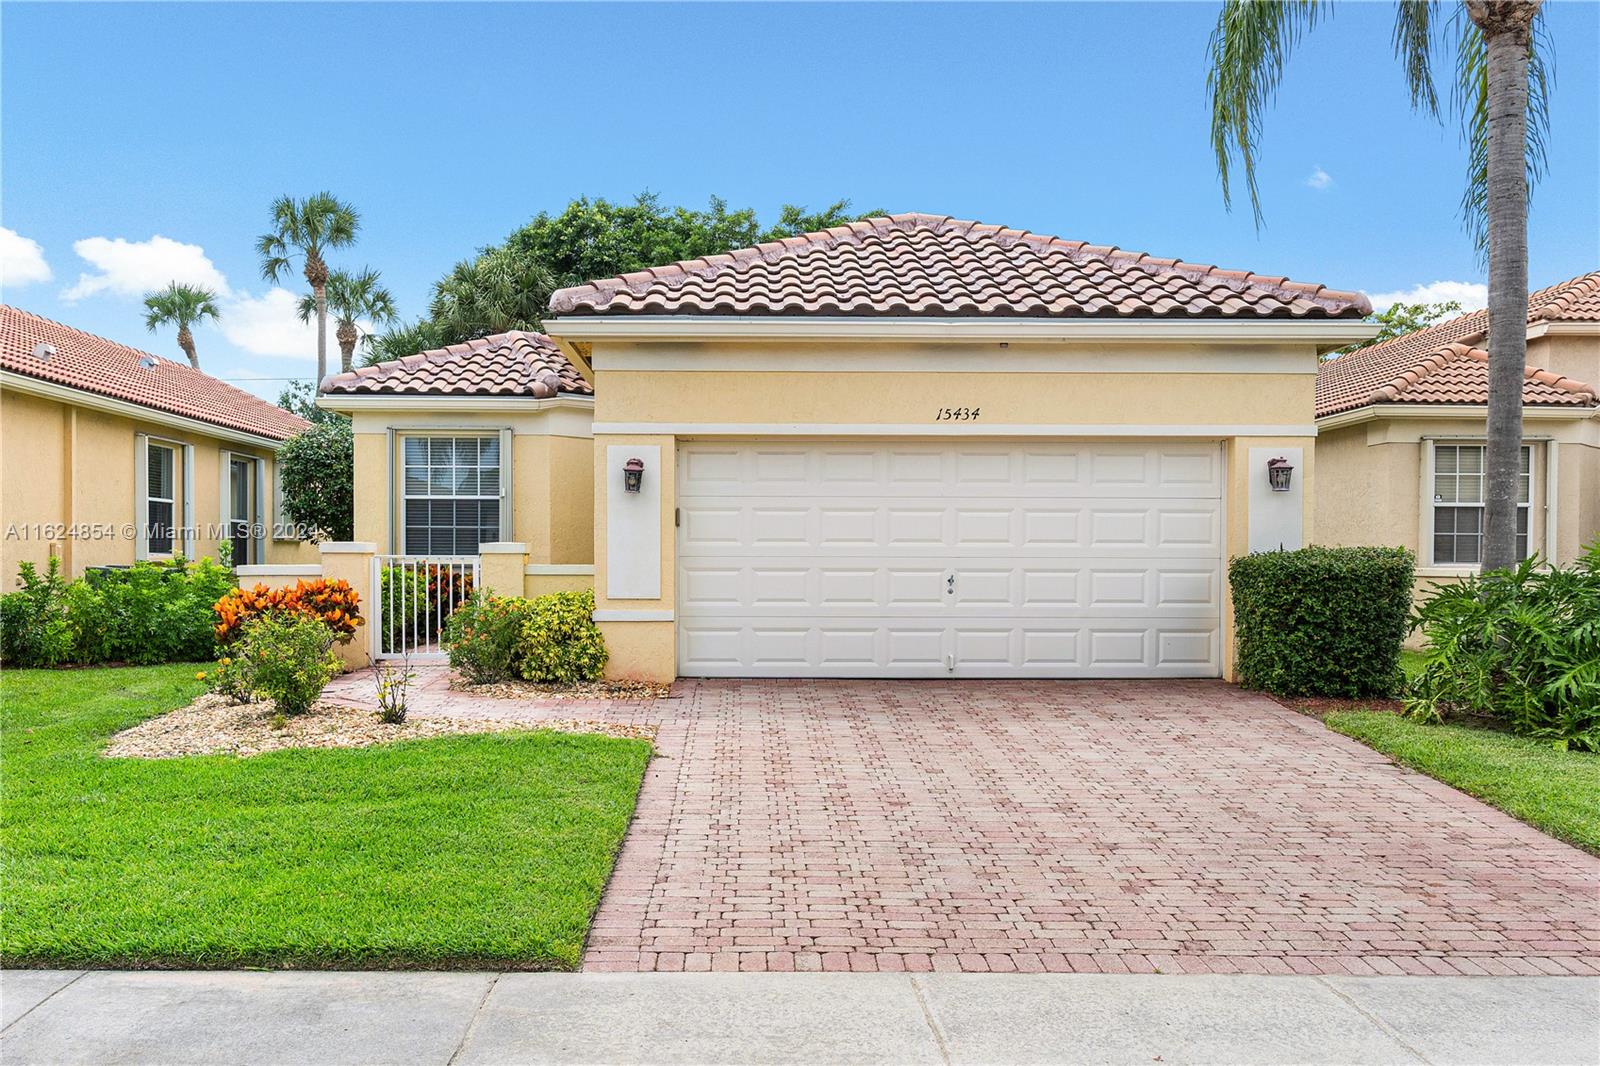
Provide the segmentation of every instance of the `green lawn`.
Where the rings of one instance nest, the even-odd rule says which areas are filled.
[[[212,756],[153,761],[104,758],[98,753],[111,733],[191,700],[201,689],[192,664],[149,668],[6,672],[0,678],[1,846],[5,870],[0,960],[9,965],[92,966],[444,967],[575,968],[592,916],[633,810],[650,747],[643,741],[543,732],[432,739],[362,749],[285,751],[246,758]]]
[[[1548,743],[1484,729],[1447,725],[1423,725],[1386,713],[1360,711],[1327,715],[1328,727],[1357,739],[1411,767],[1481,799],[1551,835],[1600,854],[1600,755],[1554,750]]]
[[[1400,666],[1408,682],[1416,678],[1425,668],[1429,659],[1429,653],[1422,651],[1403,649],[1400,654]]]

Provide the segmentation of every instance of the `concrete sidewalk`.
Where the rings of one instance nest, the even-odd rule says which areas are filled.
[[[935,1063],[1123,1062],[1332,1063],[1600,1063],[1600,978],[1525,978],[1118,975],[658,974],[530,974],[345,972],[79,972],[10,970],[0,974],[0,1058],[9,1066],[27,1063],[716,1063],[720,1062]]]

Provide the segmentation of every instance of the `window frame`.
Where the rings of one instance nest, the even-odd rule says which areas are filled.
[[[1472,448],[1486,452],[1486,440],[1481,437],[1423,437],[1423,465],[1420,489],[1421,519],[1420,525],[1419,576],[1442,576],[1471,574],[1481,572],[1481,562],[1439,561],[1436,555],[1437,516],[1440,508],[1476,509],[1480,514],[1478,535],[1481,550],[1483,502],[1436,501],[1437,477],[1437,456],[1440,448]],[[1536,537],[1535,515],[1543,508],[1545,493],[1541,472],[1545,462],[1544,441],[1525,439],[1521,447],[1527,459],[1527,500],[1518,503],[1518,507],[1526,517],[1526,534],[1517,535],[1527,543],[1521,559],[1548,550],[1548,515],[1544,516],[1547,526],[1544,537]]]
[[[510,536],[513,515],[512,472],[513,430],[506,425],[389,426],[391,441],[389,452],[391,465],[390,488],[390,551],[399,555],[435,555],[431,552],[413,553],[407,551],[407,505],[412,500],[458,500],[497,501],[496,520],[497,540],[504,541]],[[494,439],[498,441],[498,490],[496,494],[460,495],[413,494],[406,490],[406,441],[414,439],[441,439],[455,440],[461,438]],[[437,557],[478,555],[478,551],[438,553]],[[479,540],[479,550],[482,545],[495,541]]]
[[[178,479],[180,471],[178,456],[182,445],[176,442],[146,436],[141,465],[144,475],[141,485],[141,502],[139,506],[140,538],[143,558],[173,559],[179,543],[180,520]],[[149,477],[151,453],[157,448],[167,454],[167,477],[170,496],[153,496]],[[152,521],[150,511],[152,504],[165,504],[169,510],[167,525],[166,547],[162,549],[153,548],[153,533],[156,527]]]

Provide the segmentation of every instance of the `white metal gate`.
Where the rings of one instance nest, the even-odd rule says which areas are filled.
[[[441,643],[445,622],[453,611],[479,586],[480,564],[478,556],[375,555],[373,559],[372,586],[376,603],[369,618],[374,659],[408,658],[418,662],[443,661],[447,658]]]

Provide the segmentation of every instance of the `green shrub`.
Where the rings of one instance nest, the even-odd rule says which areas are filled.
[[[230,667],[238,664],[234,683],[257,697],[271,701],[277,714],[292,715],[304,713],[314,705],[328,682],[341,671],[339,658],[332,650],[335,639],[334,632],[318,619],[294,612],[273,612],[249,621],[232,651]]]
[[[67,612],[68,582],[60,575],[60,560],[52,555],[48,561],[46,573],[41,576],[32,562],[21,562],[18,577],[19,591],[0,596],[0,660],[10,667],[49,667],[69,661],[73,650],[73,633]]]
[[[561,592],[541,596],[529,601],[527,618],[522,624],[519,670],[524,679],[545,683],[566,684],[596,679],[600,676],[608,657],[602,634],[592,618],[595,602],[593,590]]]
[[[189,564],[180,558],[171,563],[138,562],[129,568],[90,572],[82,582],[102,598],[98,605],[88,592],[77,594],[78,607],[87,618],[80,628],[79,662],[122,661],[143,665],[166,662],[210,660],[216,653],[212,605],[234,587],[231,572],[208,559]],[[103,617],[109,624],[109,636],[103,643],[94,638],[90,621]]]
[[[1379,697],[1397,694],[1402,681],[1399,658],[1410,609],[1414,570],[1412,553],[1404,548],[1358,547],[1340,548],[1312,547],[1299,550],[1259,553],[1231,559],[1228,573],[1234,601],[1237,671],[1243,686],[1291,696]]]
[[[1472,713],[1499,718],[1517,733],[1550,740],[1558,747],[1600,752],[1600,544],[1597,540],[1573,566],[1546,568],[1530,559],[1512,569],[1495,571],[1452,585],[1435,585],[1431,595],[1418,609],[1412,625],[1423,632],[1433,652],[1424,671],[1413,681],[1406,712],[1419,720],[1440,721],[1447,713]]]
[[[501,597],[479,592],[475,594],[450,614],[445,625],[443,641],[451,664],[470,684],[484,684],[502,681],[513,676],[519,668],[523,628],[532,615],[533,602],[523,598]]]

